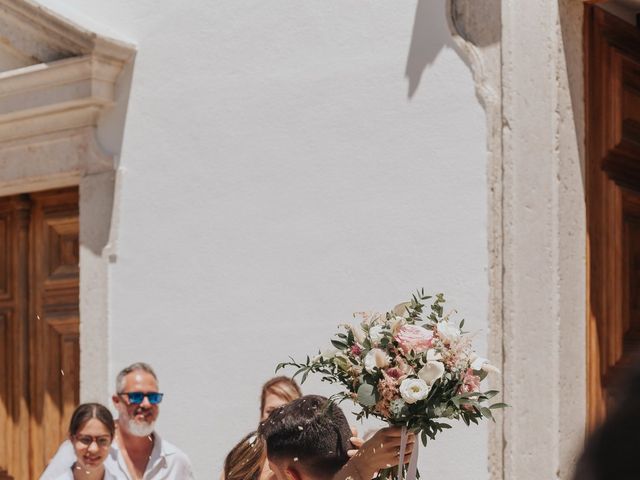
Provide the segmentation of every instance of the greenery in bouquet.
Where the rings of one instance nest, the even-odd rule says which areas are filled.
[[[491,372],[499,372],[486,359],[478,356],[473,349],[470,335],[463,331],[464,319],[456,324],[450,314],[444,315],[444,295],[426,296],[421,289],[407,302],[399,305],[387,313],[365,312],[355,313],[356,323],[341,325],[341,330],[331,342],[334,347],[300,364],[293,359],[277,366],[276,370],[289,366],[298,368],[293,377],[301,375],[303,384],[309,373],[319,373],[324,381],[343,386],[344,390],[333,396],[333,401],[352,400],[362,408],[357,414],[358,419],[371,416],[381,419],[393,425],[402,425],[419,434],[424,444],[442,430],[450,428],[449,419],[463,420],[468,426],[484,418],[493,419],[492,410],[507,406],[502,403],[490,403],[490,399],[500,392],[494,390],[482,392],[481,381]]]

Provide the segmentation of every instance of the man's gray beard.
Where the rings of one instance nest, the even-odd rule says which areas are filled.
[[[139,422],[134,419],[128,418],[126,420],[126,426],[127,430],[130,434],[134,436],[141,437],[150,436],[154,432],[155,426],[155,422],[148,423],[146,422]]]

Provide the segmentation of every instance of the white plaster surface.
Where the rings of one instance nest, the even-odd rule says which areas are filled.
[[[118,155],[124,172],[119,190],[118,231],[110,273],[109,324],[109,368],[111,378],[127,363],[145,359],[157,368],[167,400],[163,404],[159,431],[191,456],[198,479],[217,477],[227,450],[257,423],[259,386],[272,375],[275,364],[291,355],[298,358],[326,345],[337,324],[349,320],[353,310],[390,308],[416,287],[444,291],[467,320],[481,352],[486,349],[488,283],[486,125],[484,113],[475,96],[471,73],[453,48],[443,1],[371,2],[335,0],[296,1],[253,1],[46,0],[41,3],[78,22],[100,23],[139,47],[134,66],[121,81],[119,104],[100,126],[99,136],[107,149]],[[421,469],[426,478],[487,479],[487,427],[461,427],[445,433],[422,454]],[[303,386],[306,393],[333,393],[314,379]],[[405,71],[412,77],[412,97]],[[129,104],[123,107],[130,81]]]

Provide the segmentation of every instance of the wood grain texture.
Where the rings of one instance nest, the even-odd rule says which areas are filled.
[[[78,190],[74,188],[27,195],[0,198],[0,426],[0,478],[36,479],[65,436],[69,417],[78,401],[79,384],[78,245]]]
[[[640,32],[629,24],[593,5],[586,5],[585,26],[586,142],[586,189],[588,248],[588,317],[587,321],[588,377],[588,425],[591,430],[605,417],[608,406],[615,400],[617,383],[624,375],[633,359],[632,355],[640,345],[640,319],[638,315],[640,241]]]

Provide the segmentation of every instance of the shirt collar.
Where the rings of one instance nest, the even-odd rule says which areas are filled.
[[[153,435],[154,443],[147,467],[145,471],[145,475],[149,472],[159,467],[164,468],[168,467],[168,461],[167,457],[171,456],[177,452],[176,447],[167,442],[163,441],[158,433],[154,431]],[[110,455],[113,459],[115,463],[119,465],[121,470],[127,473],[127,468],[125,463],[120,454],[120,450],[117,442],[113,442],[111,448]]]

